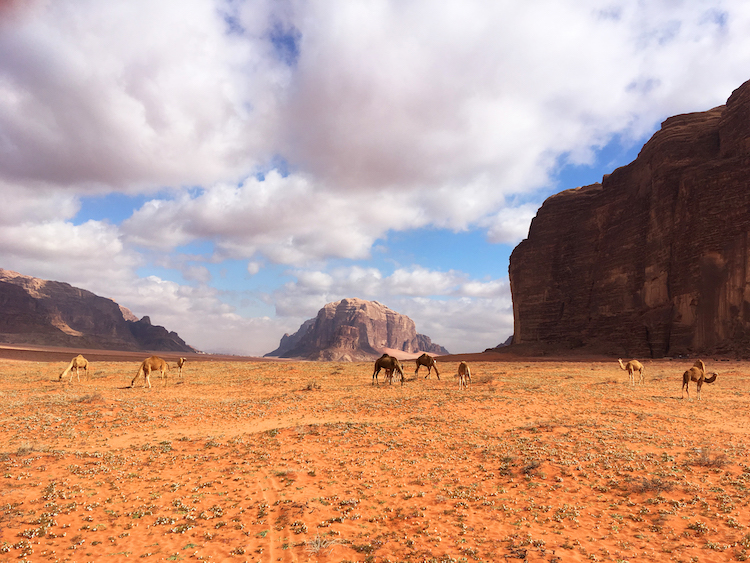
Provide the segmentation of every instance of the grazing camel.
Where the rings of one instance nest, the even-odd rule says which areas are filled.
[[[88,361],[80,354],[72,359],[70,363],[64,371],[59,375],[59,380],[61,380],[71,371],[70,382],[72,383],[73,376],[72,369],[75,369],[75,375],[77,376],[77,380],[80,382],[79,370],[83,369],[87,379],[88,377]]]
[[[163,359],[156,356],[151,356],[142,362],[136,375],[133,379],[130,387],[132,388],[135,382],[142,373],[150,389],[151,387],[150,374],[155,371],[159,371],[166,386],[166,372],[169,368],[168,364]]]
[[[683,373],[683,379],[681,398],[684,398],[685,391],[687,391],[688,399],[690,399],[689,390],[689,383],[692,381],[696,382],[697,386],[697,392],[698,400],[701,400],[701,388],[704,383],[712,383],[716,380],[718,373],[714,372],[710,378],[706,377],[705,363],[701,360],[697,360],[693,366]]]
[[[440,378],[437,366],[437,361],[432,357],[425,353],[424,353],[416,359],[416,366],[415,375],[417,375],[419,370],[421,366],[426,366],[428,370],[428,374],[424,377],[427,378],[431,373],[431,369],[434,367],[438,381]]]
[[[186,358],[182,357],[180,357],[177,362],[178,370],[178,375],[182,377],[182,370],[187,360]]]
[[[374,385],[377,381],[379,385],[378,376],[381,369],[385,369],[386,378],[391,384],[394,370],[400,374],[401,382],[402,386],[404,382],[404,374],[400,362],[394,357],[387,354],[384,354],[375,361],[372,384]]]
[[[468,384],[471,380],[471,375],[469,366],[466,362],[462,361],[458,367],[458,372],[457,376],[459,379],[459,390],[463,389],[468,387]]]
[[[637,372],[639,373],[639,383],[642,384],[644,383],[644,367],[638,360],[632,360],[623,365],[622,359],[618,359],[621,369],[628,371],[631,385],[635,385],[635,377],[634,373]]]

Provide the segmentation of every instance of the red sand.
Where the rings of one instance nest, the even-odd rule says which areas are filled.
[[[190,360],[180,380],[173,368],[166,386],[155,376],[152,389],[128,387],[144,355],[92,361],[89,381],[62,383],[57,378],[71,357],[51,361],[34,350],[0,366],[0,413],[3,447],[0,460],[0,561],[228,560],[233,561],[726,561],[745,560],[750,549],[747,458],[750,426],[747,363],[707,361],[708,369],[720,374],[715,384],[703,386],[703,400],[680,399],[681,374],[692,362],[646,361],[646,384],[632,389],[616,361],[472,361],[473,383],[467,391],[459,392],[454,377],[457,361],[440,362],[442,379],[413,377],[413,363],[407,362],[405,386],[371,385],[371,364]]]

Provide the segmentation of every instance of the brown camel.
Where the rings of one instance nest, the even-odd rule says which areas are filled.
[[[471,375],[469,366],[463,360],[458,367],[458,372],[457,376],[459,379],[459,390],[464,389],[468,387],[468,383],[471,382]]]
[[[155,371],[159,371],[166,386],[166,372],[169,368],[168,364],[163,359],[156,356],[151,356],[142,362],[136,375],[131,382],[131,387],[133,387],[135,382],[142,373],[150,389],[151,387],[150,374]]]
[[[623,365],[622,359],[618,359],[621,369],[628,371],[631,385],[635,385],[635,377],[634,373],[637,372],[639,373],[639,383],[642,384],[644,383],[644,367],[638,360],[632,360]]]
[[[71,371],[70,382],[72,383],[73,376],[72,369],[75,369],[75,374],[77,377],[77,379],[80,383],[80,377],[79,372],[81,368],[85,373],[87,379],[88,377],[88,361],[80,354],[72,359],[70,363],[64,371],[59,375],[59,380],[61,380]]]
[[[719,374],[714,371],[711,377],[706,378],[706,371],[704,362],[701,360],[697,360],[693,366],[683,373],[683,379],[681,398],[684,398],[685,391],[687,391],[688,399],[690,399],[689,390],[689,383],[692,381],[696,382],[697,386],[697,392],[698,400],[701,400],[701,388],[704,383],[713,383]]]
[[[402,367],[399,361],[394,357],[387,354],[384,354],[375,361],[372,384],[374,385],[377,381],[379,385],[378,376],[381,369],[386,369],[386,379],[391,384],[394,370],[400,374],[401,384],[402,386],[404,382],[404,375]]]
[[[431,369],[434,367],[438,381],[440,378],[437,366],[437,361],[432,357],[425,353],[424,353],[416,359],[416,366],[415,375],[417,375],[419,370],[421,366],[426,366],[428,370],[428,374],[424,377],[427,378],[431,373]]]
[[[182,357],[180,357],[177,362],[178,370],[178,375],[182,377],[182,370],[187,360],[186,358]]]

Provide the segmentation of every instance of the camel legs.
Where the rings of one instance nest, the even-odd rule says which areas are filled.
[[[131,382],[131,388],[135,386],[134,385],[135,381],[139,378],[142,373],[147,384],[148,388],[151,388],[150,375],[150,370],[146,369],[141,370],[143,371],[139,370],[139,371],[136,375]]]

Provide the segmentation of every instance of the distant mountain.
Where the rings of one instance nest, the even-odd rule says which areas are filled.
[[[152,325],[149,317],[145,316],[139,320],[130,311],[111,300],[61,282],[43,280],[0,268],[0,342],[8,344],[25,344],[97,349],[196,352],[194,348],[185,343],[176,332],[171,332],[161,326]]]
[[[375,301],[367,301],[359,299],[345,299],[326,305],[320,310],[316,318],[305,321],[294,335],[285,334],[282,338],[279,347],[265,356],[289,358],[303,358],[313,360],[340,361],[360,361],[367,360],[380,356],[386,349],[403,351],[408,353],[425,352],[440,355],[449,353],[441,346],[432,343],[429,337],[416,333],[415,324],[410,318],[394,311]]]

